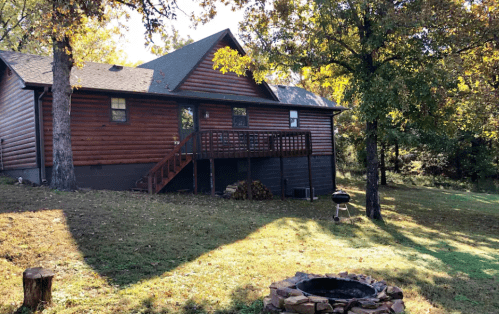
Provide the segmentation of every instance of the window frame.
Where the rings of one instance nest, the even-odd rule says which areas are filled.
[[[289,117],[288,115],[289,121],[289,128],[291,128],[295,129],[300,128],[300,115],[299,111],[294,109],[290,109],[289,112]],[[292,119],[296,119],[296,126],[292,126],[291,118]],[[291,112],[294,112],[292,111],[296,112],[296,118],[292,118],[291,116]]]
[[[248,108],[245,106],[233,106],[232,109],[232,127],[235,128],[249,128],[249,119]],[[234,117],[246,117],[246,124],[245,126],[235,125],[234,121]],[[245,116],[239,115],[235,115],[235,109],[237,108],[244,109],[246,113],[246,115]]]
[[[125,124],[129,123],[129,107],[127,104],[126,98],[122,97],[110,97],[109,103],[110,117],[110,122],[112,123],[121,124]],[[116,111],[125,112],[125,121],[118,121],[113,119],[113,112]],[[113,99],[118,99],[118,104],[119,106],[119,101],[121,98],[124,102],[125,109],[115,108],[113,108]]]

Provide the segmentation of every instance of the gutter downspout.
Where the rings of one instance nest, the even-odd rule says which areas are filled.
[[[337,191],[336,180],[336,153],[335,136],[334,132],[335,128],[334,123],[334,117],[342,113],[341,110],[339,113],[333,114],[331,116],[331,130],[332,150],[332,157],[331,161],[332,171],[332,182],[333,192]]]
[[[44,91],[42,93],[38,98],[38,117],[39,121],[40,151],[40,175],[41,183],[44,184],[47,182],[46,177],[45,161],[44,142],[44,136],[43,117],[42,98],[48,91],[48,87],[44,87]]]

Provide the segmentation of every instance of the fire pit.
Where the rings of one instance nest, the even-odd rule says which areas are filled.
[[[306,296],[319,296],[328,298],[328,300],[333,302],[339,299],[366,298],[375,298],[377,295],[377,291],[370,285],[353,280],[342,278],[336,278],[313,278],[299,282],[296,286],[298,290],[302,292]]]
[[[397,287],[387,285],[385,281],[377,281],[369,276],[344,273],[336,274],[317,275],[298,272],[294,277],[273,283],[270,287],[270,295],[264,299],[264,311],[268,313],[275,313],[288,312],[304,314],[334,313],[349,314],[368,314],[401,313],[405,310],[402,290]]]

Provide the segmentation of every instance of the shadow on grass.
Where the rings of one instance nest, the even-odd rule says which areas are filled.
[[[231,302],[229,306],[225,308],[214,310],[213,306],[205,301],[200,302],[192,299],[187,300],[182,304],[178,303],[172,308],[167,309],[160,306],[155,306],[156,299],[153,297],[149,297],[141,301],[141,305],[136,308],[131,310],[132,313],[157,314],[175,313],[184,314],[202,314],[206,313],[225,314],[258,314],[262,313],[263,307],[263,302],[258,298],[252,294],[253,289],[246,287],[239,287],[231,293]],[[122,313],[119,310],[114,313]]]

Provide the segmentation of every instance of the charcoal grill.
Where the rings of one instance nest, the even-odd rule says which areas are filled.
[[[333,193],[332,194],[332,199],[335,204],[336,202],[336,215],[332,217],[335,221],[339,221],[339,211],[342,210],[347,211],[348,214],[351,219],[351,216],[348,209],[347,204],[349,202],[350,198],[349,194],[341,190],[340,190]]]

